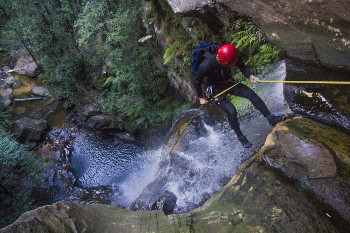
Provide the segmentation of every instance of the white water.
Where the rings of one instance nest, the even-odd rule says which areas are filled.
[[[174,212],[181,212],[188,211],[202,203],[216,192],[229,181],[239,168],[241,166],[242,162],[249,158],[249,154],[245,154],[241,145],[237,143],[236,137],[233,132],[227,131],[226,133],[224,129],[219,130],[205,124],[203,124],[208,134],[204,137],[201,137],[191,142],[187,151],[179,153],[180,159],[186,161],[186,165],[187,171],[184,173],[178,172],[173,168],[168,174],[169,181],[166,186],[165,189],[174,193],[177,197],[177,205]]]
[[[160,160],[161,156],[161,149],[156,150],[152,150],[144,152],[139,156],[140,159],[137,168],[132,170],[125,178],[122,182],[113,184],[113,189],[114,191],[112,204],[120,205],[128,209],[130,208],[132,202],[137,198],[147,185],[153,181],[156,173],[158,169],[158,164]]]

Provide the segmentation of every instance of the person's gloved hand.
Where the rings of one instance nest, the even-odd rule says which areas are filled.
[[[252,83],[256,84],[259,83],[260,79],[259,81],[259,78],[258,78],[252,74],[251,76],[250,74],[250,79]]]
[[[207,100],[204,98],[199,98],[200,104],[202,104],[202,105],[207,103]]]

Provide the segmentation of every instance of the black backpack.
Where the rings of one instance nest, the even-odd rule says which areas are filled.
[[[193,59],[192,65],[194,74],[195,74],[198,72],[200,64],[201,64],[204,59],[204,54],[207,52],[209,52],[213,54],[216,53],[219,48],[218,42],[215,41],[208,44],[204,43],[199,45],[197,49],[192,53]]]

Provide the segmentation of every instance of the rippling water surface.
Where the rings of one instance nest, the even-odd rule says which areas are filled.
[[[121,140],[115,136],[107,135],[99,135],[94,133],[80,132],[76,137],[73,143],[74,150],[71,157],[71,166],[74,174],[78,181],[78,185],[86,187],[112,186],[114,196],[112,202],[115,204],[123,206],[129,209],[132,202],[152,180],[157,168],[160,157],[160,150],[153,151],[151,150],[147,151],[144,147],[133,143],[129,143]]]
[[[122,142],[121,140],[112,136],[107,136],[95,135],[84,133],[79,135],[75,138],[73,146],[74,148],[71,161],[73,172],[78,180],[79,185],[90,187],[105,185],[111,185],[120,182],[132,170],[138,169],[140,163],[143,159],[141,155],[145,148],[134,144]]]

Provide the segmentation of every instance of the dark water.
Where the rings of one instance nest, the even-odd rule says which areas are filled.
[[[110,133],[98,133],[84,129],[74,129],[76,132],[70,132],[66,135],[73,135],[72,145],[74,149],[70,161],[71,169],[77,181],[76,185],[86,191],[90,189],[96,193],[87,201],[82,199],[81,189],[77,189],[78,193],[74,192],[72,201],[92,203],[107,203],[125,207],[129,210],[132,201],[136,199],[146,185],[150,183],[156,171],[160,157],[160,150],[153,151],[151,150],[146,150],[144,146],[131,142],[119,139],[118,134]],[[101,200],[105,198],[107,196],[107,200]]]
[[[142,159],[140,155],[144,152],[144,148],[138,145],[124,142],[112,135],[108,135],[94,134],[86,132],[80,132],[76,137],[73,144],[74,151],[73,151],[71,159],[71,165],[73,173],[77,179],[79,185],[87,187],[105,186],[119,183],[124,180],[127,175],[133,170],[138,169]]]

